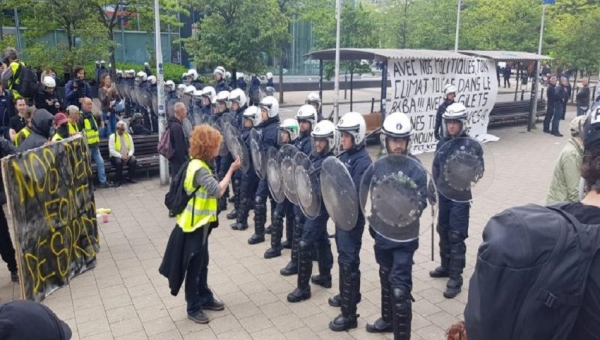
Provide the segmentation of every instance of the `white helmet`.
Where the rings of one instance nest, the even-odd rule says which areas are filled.
[[[316,124],[311,134],[313,141],[313,146],[312,151],[314,155],[318,154],[314,145],[315,139],[327,139],[328,143],[328,150],[323,153],[333,152],[335,148],[339,143],[339,134],[334,123],[328,120],[324,120]]]
[[[168,80],[165,82],[165,86],[168,86],[172,88],[170,89],[174,89],[175,88],[175,84],[172,80]]]
[[[273,74],[271,72],[267,72],[266,75],[267,79],[271,79],[273,78]]]
[[[196,88],[192,85],[187,85],[184,90],[184,94],[191,95],[189,96],[193,95],[196,90]]]
[[[125,73],[129,74],[130,77],[133,78],[135,77],[135,70],[131,69],[129,70]]]
[[[231,78],[231,73],[227,71],[226,73],[225,71],[224,77],[227,79]]]
[[[244,79],[244,74],[240,72],[239,71],[236,75],[237,79]]]
[[[364,143],[365,139],[366,127],[366,123],[364,118],[361,113],[354,112],[350,112],[343,115],[338,122],[336,128],[340,132],[346,132],[350,133],[353,137],[355,146],[358,147]]]
[[[310,92],[312,93],[309,93],[306,100],[306,104],[319,103],[321,103],[321,100],[319,94],[315,92]]]
[[[259,126],[262,122],[262,116],[260,110],[255,106],[250,106],[244,111],[243,115],[244,119],[246,119],[251,120],[254,127],[255,127]]]
[[[137,77],[141,79],[143,81],[147,81],[148,79],[148,77],[146,73],[142,71],[141,71],[137,73]]]
[[[57,87],[56,86],[56,82],[54,78],[50,76],[45,76],[43,80],[43,83],[44,87],[53,88]]]
[[[235,89],[230,93],[229,97],[229,101],[232,102],[237,102],[239,106],[239,108],[241,108],[245,106],[247,102],[247,99],[245,94],[243,90],[239,89]]]
[[[460,103],[454,103],[448,106],[446,110],[442,115],[442,118],[444,122],[443,127],[445,136],[449,136],[446,127],[446,123],[449,121],[459,121],[461,124],[461,130],[458,135],[460,135],[467,130],[467,122],[468,114],[465,105],[459,102]]]
[[[190,76],[194,79],[192,80],[197,80],[198,76],[198,74],[196,70],[194,69],[189,69],[187,73],[188,78]]]
[[[231,103],[229,100],[230,92],[228,91],[221,91],[217,94],[216,98],[216,102],[219,103],[225,103],[225,104],[228,109],[231,107]]]
[[[455,86],[450,84],[447,84],[444,89],[444,92],[445,96],[446,96],[451,93],[452,93],[456,94],[457,90]]]
[[[285,119],[280,125],[277,129],[285,131],[289,134],[289,139],[286,143],[292,143],[296,140],[299,135],[299,125],[297,120],[292,118],[288,118],[290,119]],[[280,140],[280,134],[278,137],[279,144],[283,144],[283,141]]]
[[[221,74],[219,75],[223,76],[225,75],[225,71],[224,67],[220,66],[217,66],[214,71],[213,73],[214,75]]]
[[[182,79],[186,79],[188,75],[188,72],[184,72],[182,75]]]
[[[203,91],[201,90],[194,90],[194,92],[192,94],[193,97],[197,98],[201,98],[203,94]]]
[[[212,103],[213,96],[214,97],[216,97],[216,92],[213,86],[207,86],[205,88],[204,86],[202,96],[210,98]]]
[[[295,118],[299,121],[303,121],[304,120],[308,121],[311,123],[311,127],[314,128],[314,126],[317,121],[317,112],[313,105],[304,105],[302,106],[301,106],[297,113]]]
[[[387,138],[407,138],[410,142],[410,138],[414,131],[409,117],[404,113],[396,112],[391,114],[386,117],[382,126],[380,138],[383,148],[387,150]],[[408,143],[407,145],[407,151],[408,149]]]
[[[123,71],[121,70],[116,70],[116,75],[118,76],[122,76],[123,75]]]
[[[106,61],[102,60],[101,59],[100,64],[105,64],[105,62]]]
[[[154,83],[155,85],[157,81],[156,77],[152,75],[153,76],[150,76],[147,78],[148,82],[149,82],[154,85]]]
[[[177,90],[184,92],[185,92],[186,86],[185,84],[180,84],[177,86]]]
[[[277,117],[279,113],[279,104],[277,99],[272,96],[267,96],[262,99],[260,103],[260,107],[266,109],[268,113],[268,117],[271,118]]]

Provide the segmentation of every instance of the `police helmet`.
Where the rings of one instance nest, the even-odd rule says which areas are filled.
[[[190,77],[191,76],[194,81],[197,80],[198,76],[198,74],[196,70],[194,69],[189,69],[187,73],[187,77]]]
[[[149,83],[150,82],[153,85],[157,83],[157,81],[156,77],[152,75],[153,76],[149,76],[147,79]]]
[[[203,88],[203,91],[202,96],[207,97],[212,101],[213,97],[216,97],[216,92],[213,86],[207,86]]]
[[[195,87],[191,85],[187,85],[184,90],[184,94],[191,95],[189,96],[193,95],[196,90],[196,88]]]
[[[263,109],[267,110],[269,118],[273,118],[278,116],[279,112],[279,104],[277,99],[272,96],[267,96],[262,99],[260,103],[260,107]]]
[[[457,90],[455,86],[453,85],[447,84],[444,89],[444,93],[446,97],[451,93],[456,95]]]
[[[236,89],[232,90],[229,96],[229,101],[232,102],[237,102],[240,108],[244,107],[246,105],[247,101],[246,95],[242,89]]]
[[[225,68],[221,66],[217,66],[214,71],[213,74],[215,75],[220,74],[222,76],[226,75],[225,74]]]
[[[334,149],[339,143],[339,134],[334,123],[328,120],[324,120],[317,123],[311,133],[313,140],[318,139],[327,139],[328,143],[328,150],[324,153],[327,153],[334,150]],[[313,153],[316,154],[316,150],[313,145]]]
[[[362,145],[365,141],[366,127],[366,123],[364,118],[361,113],[354,112],[350,112],[343,115],[338,122],[336,127],[337,131],[350,133],[353,137],[355,146],[358,147]]]
[[[228,109],[231,107],[231,103],[229,100],[230,92],[228,91],[221,91],[217,94],[216,98],[216,102],[219,103],[224,103]]]
[[[447,107],[445,112],[441,115],[444,123],[444,130],[445,136],[448,136],[447,132],[446,123],[450,121],[457,121],[461,123],[461,131],[457,134],[460,135],[466,131],[467,127],[467,122],[468,114],[465,105],[461,103],[453,103]]]
[[[410,139],[414,131],[409,117],[405,113],[397,112],[391,114],[386,117],[382,126],[380,136],[382,147],[389,152],[388,147],[388,138],[407,138],[407,150],[408,150]]]
[[[288,118],[290,119],[286,119],[279,125],[279,130],[285,131],[289,134],[289,139],[288,143],[294,142],[297,138],[299,135],[299,125],[297,120],[292,118]]]
[[[137,73],[137,78],[138,78],[143,81],[147,81],[148,79],[148,77],[146,73],[142,71],[141,71]]]
[[[54,78],[50,76],[45,76],[43,80],[43,83],[44,87],[51,88],[55,88],[56,86],[56,82]]]
[[[317,112],[314,106],[306,104],[300,107],[296,115],[296,119],[300,122],[301,121],[307,121],[311,123],[311,127],[314,128],[314,126],[317,121],[317,116],[318,118]]]
[[[248,119],[248,120],[252,121],[253,126],[255,127],[259,126],[262,122],[262,116],[260,110],[255,106],[250,106],[244,111],[243,115],[244,119]]]

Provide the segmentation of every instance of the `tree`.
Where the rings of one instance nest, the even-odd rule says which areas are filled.
[[[260,72],[266,68],[266,57],[275,53],[280,41],[287,37],[288,25],[288,20],[280,11],[276,0],[253,1],[249,0],[193,0],[193,7],[204,9],[205,16],[200,23],[198,36],[189,38],[184,40],[186,49],[193,58],[196,65],[214,67],[219,65],[249,72]]]

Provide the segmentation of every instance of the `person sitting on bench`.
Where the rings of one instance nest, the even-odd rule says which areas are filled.
[[[126,182],[135,183],[135,174],[137,162],[134,156],[135,150],[132,137],[126,131],[126,123],[120,120],[117,124],[117,132],[110,135],[109,140],[109,150],[110,160],[116,170],[116,177],[115,182],[118,187]],[[122,174],[123,166],[124,164],[128,165],[128,174],[125,180],[123,179]]]

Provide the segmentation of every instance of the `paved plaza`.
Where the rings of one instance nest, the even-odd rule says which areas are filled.
[[[167,279],[158,274],[158,268],[175,220],[168,218],[163,202],[167,187],[160,187],[156,176],[132,185],[96,191],[96,207],[113,209],[108,223],[99,225],[102,248],[97,259],[97,267],[72,280],[71,284],[51,294],[44,302],[72,327],[74,339],[226,339],[230,340],[253,339],[392,339],[392,335],[368,334],[365,329],[366,323],[374,321],[380,314],[380,297],[378,267],[373,254],[373,241],[366,230],[363,236],[361,290],[363,298],[358,306],[359,320],[357,329],[341,333],[334,333],[328,329],[328,322],[341,311],[327,305],[327,298],[338,292],[338,269],[336,260],[333,272],[334,281],[332,290],[312,285],[312,299],[296,304],[288,303],[285,296],[295,288],[296,276],[282,277],[278,271],[289,261],[290,251],[285,249],[280,258],[265,260],[262,253],[269,247],[268,242],[251,246],[246,243],[252,232],[252,221],[247,231],[233,231],[221,212],[221,226],[213,232],[209,240],[210,248],[209,283],[216,295],[227,306],[223,312],[206,312],[212,321],[205,326],[187,320],[183,290],[178,297],[170,296]],[[427,273],[438,264],[431,261],[431,232],[424,232],[414,258],[413,277],[413,339],[442,339],[446,328],[461,318],[467,298],[469,282],[484,225],[490,216],[510,206],[528,203],[544,203],[555,161],[568,137],[559,138],[543,133],[539,122],[538,129],[528,134],[524,125],[488,130],[501,140],[488,144],[486,149],[493,154],[495,171],[491,187],[472,204],[464,290],[454,301],[442,297],[446,279],[431,279]],[[0,297],[3,302],[19,297],[18,286],[11,283],[6,269],[0,271]],[[560,131],[568,136],[568,123],[575,113],[570,109]],[[431,164],[432,153],[418,156],[428,168]],[[334,227],[330,221],[329,230],[333,234]]]

